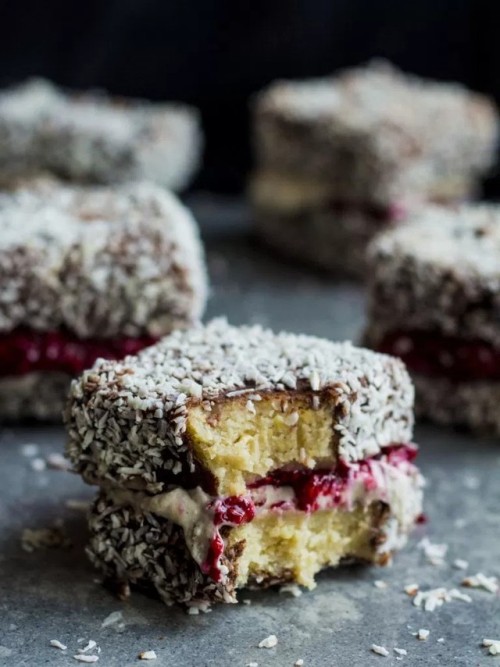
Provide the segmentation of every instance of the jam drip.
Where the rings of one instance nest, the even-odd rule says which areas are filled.
[[[487,342],[479,340],[466,340],[458,337],[446,336],[436,331],[412,331],[398,330],[387,334],[377,346],[378,350],[401,358],[412,372],[429,377],[444,377],[454,382],[481,380],[500,381],[500,351]]]
[[[224,543],[219,529],[223,527],[235,527],[251,522],[262,505],[257,499],[257,490],[262,487],[270,486],[276,489],[287,487],[293,490],[293,502],[284,503],[278,502],[266,508],[275,511],[291,509],[307,512],[313,512],[322,508],[321,499],[328,500],[323,506],[336,507],[344,505],[345,496],[350,484],[361,482],[367,491],[377,490],[377,485],[371,465],[377,461],[395,467],[411,463],[417,455],[418,449],[412,444],[387,446],[380,454],[360,462],[348,464],[340,460],[333,469],[323,470],[299,469],[292,470],[278,469],[248,485],[249,495],[224,497],[213,500],[207,508],[213,516],[214,533],[209,545],[205,560],[201,566],[201,571],[217,583],[223,579],[221,560],[224,550]]]
[[[80,339],[70,332],[63,330],[41,332],[26,328],[19,328],[6,334],[0,334],[0,367],[2,376],[18,376],[32,372],[42,371],[59,372],[71,375],[76,375],[91,367],[97,358],[118,359],[135,354],[145,347],[154,343],[158,339],[148,336],[133,338],[126,337],[113,339],[96,338]]]

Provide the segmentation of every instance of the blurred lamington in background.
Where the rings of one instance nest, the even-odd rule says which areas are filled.
[[[266,243],[285,255],[335,273],[359,276],[366,270],[365,255],[367,244],[377,232],[405,220],[426,201],[449,205],[472,198],[478,193],[479,179],[493,165],[498,135],[497,111],[487,97],[469,91],[460,84],[429,81],[405,74],[384,61],[374,61],[367,66],[343,71],[333,77],[300,81],[277,81],[258,95],[254,107],[254,133],[255,169],[249,186],[259,234]]]
[[[161,103],[110,97],[103,92],[67,93],[45,79],[30,79],[24,83],[0,92],[0,184],[7,188],[13,181],[42,173],[48,173],[74,182],[107,184],[140,179],[148,180],[173,190],[182,190],[189,184],[200,163],[202,146],[202,136],[200,118],[197,110],[187,105],[173,102]]]

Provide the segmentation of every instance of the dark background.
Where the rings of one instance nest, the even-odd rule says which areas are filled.
[[[475,89],[491,93],[500,103],[500,0],[247,0],[87,0],[83,2],[34,0],[17,2],[0,0],[0,85],[12,84],[30,75],[42,75],[71,88],[104,87],[113,93],[155,99],[178,99],[192,103],[201,109],[206,136],[205,166],[195,186],[220,191],[240,190],[251,159],[248,143],[248,107],[250,95],[276,77],[305,77],[330,73],[337,68],[362,63],[375,56],[386,57],[404,69],[424,76],[461,81]],[[498,178],[489,184],[489,194],[500,192]]]

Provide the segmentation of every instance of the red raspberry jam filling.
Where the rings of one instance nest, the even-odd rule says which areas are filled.
[[[491,344],[480,340],[467,340],[456,337],[446,336],[437,332],[427,331],[409,331],[399,330],[387,334],[377,346],[378,350],[401,358],[412,372],[430,377],[444,377],[455,382],[481,380],[500,380],[500,350],[495,349]]]
[[[68,331],[60,330],[41,332],[26,328],[19,328],[8,333],[0,334],[0,367],[2,376],[18,376],[32,372],[41,371],[59,372],[71,375],[77,375],[93,365],[97,358],[118,359],[130,354],[135,354],[145,347],[154,343],[158,339],[148,336],[133,338],[126,337],[115,339],[94,338],[80,339]]]
[[[333,469],[323,470],[298,469],[293,470],[279,469],[249,484],[247,496],[234,496],[218,498],[210,502],[207,508],[213,516],[214,533],[209,545],[205,560],[201,566],[202,572],[218,583],[223,577],[221,560],[224,550],[224,542],[219,531],[222,526],[236,527],[251,522],[258,512],[296,510],[310,513],[322,509],[330,509],[338,507],[350,507],[350,491],[360,484],[366,493],[378,491],[381,482],[379,470],[381,465],[411,470],[415,467],[408,468],[417,455],[418,451],[417,446],[410,444],[388,446],[378,455],[356,463],[347,463],[340,460]],[[259,490],[266,491],[272,489],[285,491],[286,500],[268,501]]]

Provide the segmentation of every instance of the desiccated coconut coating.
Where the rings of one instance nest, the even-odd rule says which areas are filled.
[[[3,179],[35,171],[48,171],[68,179],[80,182],[111,183],[139,179],[146,179],[176,190],[186,186],[199,162],[202,142],[199,118],[196,110],[185,105],[170,103],[150,103],[139,100],[115,100],[102,93],[67,94],[47,81],[36,79],[0,93],[0,175]]]
[[[410,224],[383,233],[375,241],[371,249],[370,294],[368,337],[370,344],[376,344],[388,331],[405,330],[434,330],[443,334],[468,339],[479,339],[500,346],[500,206],[480,204],[463,206],[456,210],[431,207],[414,217]]]
[[[79,188],[46,183],[43,188],[23,189],[0,196],[0,331],[6,332],[21,326],[41,330],[68,329],[81,338],[150,335],[159,336],[178,326],[190,325],[202,313],[206,296],[206,279],[201,246],[196,225],[189,212],[168,192],[153,184],[137,183],[116,187]]]
[[[205,610],[215,602],[233,603],[237,601],[236,594],[241,585],[238,579],[242,556],[248,546],[249,535],[239,541],[233,541],[224,553],[221,564],[227,573],[222,581],[216,582],[202,572],[188,549],[182,528],[163,518],[150,513],[142,513],[129,506],[114,503],[111,497],[101,492],[92,506],[89,517],[89,526],[91,537],[87,552],[91,561],[115,587],[131,584],[156,593],[167,606],[176,603]],[[362,550],[363,556],[346,553],[341,562],[370,562],[384,565],[391,561],[392,550],[401,548],[406,541],[409,526],[399,526],[391,508],[382,502],[376,502],[363,511],[358,509],[357,513],[364,518],[366,525]],[[298,572],[283,570],[278,561],[271,572],[245,582],[245,586],[262,588],[295,581]],[[290,535],[285,535],[282,542],[285,547],[296,548],[300,542],[299,535],[296,542],[290,541]],[[409,495],[412,499],[419,494],[415,488],[409,488]],[[342,539],[338,533],[331,538],[341,543]],[[351,514],[345,511],[343,518],[348,522]],[[226,541],[230,540],[230,529],[225,536]],[[303,557],[307,559],[307,550],[303,549]],[[289,532],[294,530],[292,522]],[[355,524],[349,528],[355,529]]]
[[[315,395],[319,402],[324,394],[334,398],[335,410],[334,434],[338,441],[338,457],[352,461],[375,455],[382,447],[395,443],[405,443],[411,440],[413,420],[413,388],[403,364],[394,358],[353,347],[350,343],[334,343],[314,337],[284,333],[275,334],[258,326],[234,328],[221,319],[180,332],[174,332],[155,345],[120,362],[99,361],[73,383],[65,418],[69,431],[68,454],[76,469],[87,481],[141,487],[151,492],[161,491],[165,480],[177,485],[184,481],[182,476],[196,471],[191,444],[186,435],[186,423],[193,409],[200,405],[208,411],[238,395],[257,399],[270,392],[294,393],[305,392],[313,405]]]
[[[476,175],[487,169],[493,161],[498,131],[495,108],[487,98],[467,90],[461,85],[428,81],[404,74],[387,63],[373,63],[367,67],[347,70],[333,77],[306,81],[279,81],[272,84],[257,97],[255,109],[255,144],[258,168],[273,171],[310,176],[331,184],[332,191],[345,198],[384,201],[418,193],[426,194],[439,178],[460,174]]]
[[[463,427],[482,434],[500,436],[500,412],[498,408],[500,401],[500,383],[495,381],[474,381],[457,383],[444,378],[426,377],[422,375],[414,374],[413,378],[416,388],[416,403],[415,408],[417,415],[447,426],[454,426]]]

